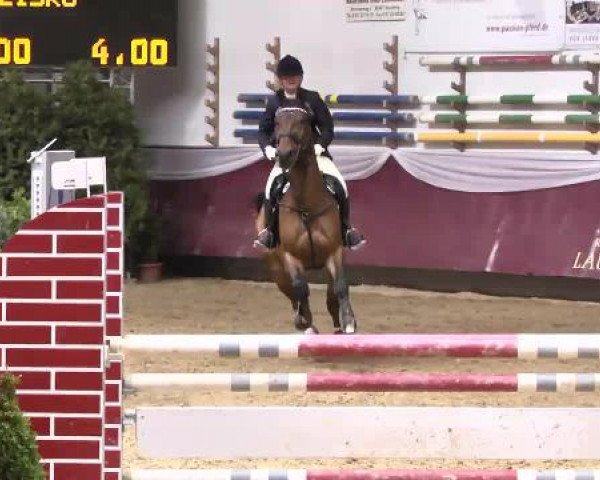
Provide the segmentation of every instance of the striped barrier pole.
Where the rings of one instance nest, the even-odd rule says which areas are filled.
[[[420,103],[427,104],[452,105],[470,105],[493,104],[518,105],[559,104],[586,105],[600,105],[600,95],[581,94],[551,95],[519,94],[497,95],[459,95],[447,94],[449,95],[423,96]]]
[[[435,142],[439,143],[444,142],[471,143],[538,143],[579,143],[600,144],[600,134],[588,132],[565,132],[543,131],[525,132],[527,131],[505,131],[501,132],[489,131],[449,132],[427,132],[415,133],[416,142]]]
[[[371,104],[381,104],[385,106],[389,104],[394,105],[416,105],[419,101],[419,97],[415,95],[364,94],[327,94],[322,96],[323,100],[330,105]],[[238,94],[237,101],[240,103],[253,103],[266,104],[273,94],[260,94],[244,93]]]
[[[430,113],[422,114],[419,119],[424,123],[438,123],[442,124],[455,123],[460,123],[471,124],[475,123],[490,124],[520,124],[524,125],[543,124],[570,124],[579,125],[600,123],[600,115],[596,114],[553,112],[529,113],[525,113],[479,112],[470,112],[465,114],[453,113]]]
[[[600,359],[600,334],[363,334],[347,336],[341,335],[231,335],[131,335],[111,338],[110,347],[113,352],[128,351],[174,351],[191,352],[233,358],[265,358],[330,357],[435,356],[485,358],[497,357],[527,359]]]
[[[377,141],[384,143],[386,141],[397,141],[403,143],[414,143],[414,135],[410,132],[393,132],[388,130],[384,131],[370,130],[353,131],[347,130],[337,130],[335,136],[337,140]],[[258,128],[239,128],[234,130],[234,137],[239,138],[253,139],[258,137]]]
[[[362,122],[379,122],[384,124],[393,123],[412,123],[415,119],[414,113],[409,112],[399,112],[395,113],[391,112],[365,111],[332,111],[332,118],[337,121]],[[236,110],[233,114],[233,119],[244,120],[252,120],[259,121],[265,110],[250,110]]]
[[[481,66],[492,65],[496,66],[505,65],[575,65],[600,64],[600,55],[593,53],[577,54],[579,53],[570,53],[568,54],[559,54],[553,55],[549,54],[533,55],[478,55],[460,56],[442,55],[424,56],[420,58],[419,63],[423,66]]]
[[[328,94],[323,96],[324,101],[330,105],[345,104],[382,104],[384,107],[388,105],[416,105],[419,101],[419,97],[415,95],[399,95],[355,94]]]
[[[125,389],[168,388],[192,388],[200,390],[222,392],[502,392],[535,393],[565,393],[598,392],[600,383],[600,373],[558,373],[546,374],[530,373],[508,374],[474,374],[422,373],[363,373],[337,372],[335,373],[136,373],[125,378],[124,385]]]
[[[133,480],[600,480],[600,470],[535,470],[531,469],[477,470],[397,469],[293,469],[283,470],[267,469],[245,470],[224,469],[216,470],[187,470],[161,469],[149,470],[135,469],[128,472],[129,478]]]

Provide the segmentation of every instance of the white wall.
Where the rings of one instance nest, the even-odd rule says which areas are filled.
[[[221,145],[239,144],[232,134],[238,122],[232,119],[233,110],[240,107],[236,99],[238,93],[266,93],[265,81],[271,78],[264,65],[272,58],[264,46],[280,35],[282,43],[282,54],[292,53],[301,60],[305,68],[305,87],[318,90],[322,93],[386,93],[382,86],[383,81],[391,78],[381,64],[390,57],[383,49],[383,43],[391,41],[392,35],[399,34],[401,47],[415,27],[413,17],[409,15],[406,22],[346,23],[344,0],[180,0],[179,67],[168,71],[139,71],[136,76],[136,110],[145,135],[145,143],[154,145],[207,146],[204,136],[212,130],[205,122],[205,116],[211,113],[203,101],[212,95],[205,88],[206,79],[205,62],[210,58],[205,52],[206,43],[212,43],[214,37],[221,37]],[[468,94],[519,93],[584,93],[581,84],[590,75],[584,71],[558,71],[550,73],[542,71],[524,73],[516,71],[469,73]],[[400,65],[400,93],[423,95],[452,93],[449,83],[458,76],[451,72],[432,72],[418,64],[419,54],[402,54]],[[448,39],[461,34],[461,22],[448,22]],[[556,11],[548,21],[558,23]],[[450,3],[437,8],[453,8]]]

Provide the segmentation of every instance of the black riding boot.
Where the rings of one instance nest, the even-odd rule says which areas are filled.
[[[353,250],[357,250],[363,246],[366,242],[365,238],[356,228],[352,227],[349,220],[350,212],[349,200],[345,194],[337,200],[340,208],[340,214],[343,238],[345,246]]]
[[[275,207],[269,199],[265,199],[263,203],[265,222],[265,227],[258,235],[254,242],[255,247],[266,249],[271,249],[275,247],[275,222],[276,216]]]
[[[276,247],[278,240],[277,236],[278,224],[278,203],[282,194],[286,183],[286,179],[284,175],[280,175],[274,179],[270,192],[270,199],[265,198],[263,203],[265,220],[265,227],[258,235],[254,243],[254,247],[270,250]]]
[[[350,218],[350,209],[349,200],[342,185],[335,177],[328,175],[327,178],[329,185],[331,185],[334,191],[334,196],[338,203],[339,207],[342,233],[342,238],[345,246],[352,250],[356,250],[362,247],[366,242],[364,236],[355,228],[351,226],[349,218]]]

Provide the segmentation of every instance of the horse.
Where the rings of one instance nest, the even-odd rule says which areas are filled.
[[[349,288],[345,277],[343,261],[344,253],[339,212],[335,199],[327,189],[323,176],[318,167],[315,151],[309,113],[304,108],[279,108],[275,117],[275,135],[279,165],[287,178],[289,187],[279,201],[278,244],[275,248],[263,254],[273,280],[284,295],[291,301],[295,328],[306,333],[319,333],[313,324],[313,319],[309,303],[309,289],[305,274],[309,270],[325,270],[328,279],[327,292],[327,308],[333,322],[335,333],[355,333],[357,325],[349,296]],[[264,206],[255,220],[257,232],[264,228]]]

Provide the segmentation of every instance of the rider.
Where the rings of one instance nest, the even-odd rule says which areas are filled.
[[[304,73],[300,61],[293,56],[287,55],[279,61],[276,72],[278,78],[283,86],[268,102],[259,124],[259,144],[266,158],[276,163],[277,158],[276,141],[274,137],[275,121],[275,114],[278,108],[285,107],[301,106],[311,115],[314,138],[314,148],[319,169],[322,173],[335,180],[332,185],[335,197],[338,202],[342,227],[342,236],[345,246],[353,250],[360,248],[366,241],[358,230],[350,226],[349,217],[349,204],[348,191],[344,180],[331,158],[327,149],[334,136],[334,126],[330,111],[317,92],[301,88]],[[264,206],[266,228],[261,231],[254,242],[254,246],[270,249],[275,247],[276,242],[275,231],[279,198],[283,192],[286,182],[282,169],[275,163],[267,181]]]

